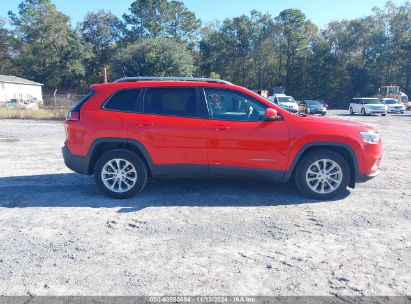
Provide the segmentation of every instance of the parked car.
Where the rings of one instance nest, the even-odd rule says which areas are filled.
[[[297,113],[298,111],[298,105],[294,98],[292,96],[288,96],[284,94],[275,94],[273,95],[268,97],[268,100],[278,105],[288,111],[293,113]]]
[[[299,103],[299,110],[301,113],[310,114],[317,114],[326,115],[327,111],[325,104],[318,100],[306,100]]]
[[[137,77],[121,79],[113,83],[91,85],[91,92],[72,108],[65,123],[66,137],[63,153],[65,163],[72,170],[82,174],[93,175],[97,186],[105,195],[120,199],[129,198],[142,190],[149,178],[214,177],[248,178],[252,181],[263,179],[275,182],[286,182],[293,176],[300,191],[307,196],[318,199],[329,199],[339,194],[347,188],[373,177],[378,173],[382,154],[380,134],[373,127],[348,121],[310,116],[303,117],[289,112],[247,89],[222,80],[194,78],[146,78]]]
[[[354,115],[356,113],[360,113],[365,116],[366,115],[381,114],[382,116],[386,116],[387,114],[387,106],[378,98],[360,97],[362,98],[353,98],[351,104],[350,102],[349,110],[351,115]]]
[[[392,98],[382,98],[382,102],[387,106],[387,112],[390,113],[399,113],[403,114],[405,111],[405,107],[403,103],[402,102]]]

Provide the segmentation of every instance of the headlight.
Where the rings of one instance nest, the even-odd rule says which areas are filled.
[[[359,132],[360,137],[361,135],[362,140],[368,143],[378,143],[380,139],[380,135],[377,133],[373,131],[367,131],[365,132]]]

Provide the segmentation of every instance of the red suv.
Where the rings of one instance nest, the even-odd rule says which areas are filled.
[[[198,78],[150,78],[135,77],[121,79],[113,83],[92,85],[90,93],[69,112],[66,122],[66,138],[63,154],[66,165],[78,173],[92,175],[101,191],[110,197],[122,199],[131,197],[142,190],[149,178],[211,177],[243,177],[251,179],[262,179],[278,182],[286,182],[293,176],[300,191],[307,196],[318,199],[329,199],[349,187],[354,188],[356,183],[377,175],[382,155],[381,139],[376,130],[369,126],[347,121],[293,114],[284,110],[262,97],[244,88],[222,80]]]

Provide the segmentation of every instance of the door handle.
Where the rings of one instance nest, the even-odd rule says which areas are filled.
[[[230,130],[231,128],[232,127],[221,125],[217,125],[219,126],[213,127],[213,128],[218,131]]]
[[[137,122],[133,125],[140,126],[152,126],[156,123],[148,121],[147,121],[140,121],[142,122]]]

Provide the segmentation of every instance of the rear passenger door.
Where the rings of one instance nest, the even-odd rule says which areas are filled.
[[[203,109],[199,99],[199,89],[194,87],[154,87],[144,89],[144,92],[139,101],[139,112],[130,116],[128,120],[128,134],[129,138],[134,139],[143,144],[150,155],[154,166],[155,175],[187,175],[208,174],[208,163],[206,145],[205,122],[206,110]]]

